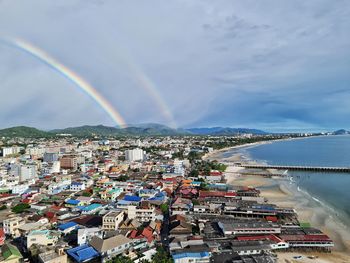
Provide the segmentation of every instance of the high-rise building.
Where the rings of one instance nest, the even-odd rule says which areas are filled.
[[[34,179],[37,177],[36,166],[34,165],[24,165],[26,166],[21,166],[20,171],[19,177],[19,181],[21,182],[29,180]]]
[[[6,147],[2,148],[2,156],[5,157],[9,156],[10,155],[18,154],[20,152],[21,148],[16,146],[12,146],[14,147]]]
[[[43,157],[43,161],[48,163],[52,163],[56,161],[58,161],[59,156],[58,153],[45,153]]]
[[[63,156],[60,160],[60,165],[62,169],[66,169],[77,170],[78,166],[78,161],[76,156],[74,155],[65,155],[67,156]]]
[[[131,162],[136,161],[141,161],[145,160],[146,152],[139,148],[135,148],[137,149],[127,150],[125,152],[125,158],[126,160]]]

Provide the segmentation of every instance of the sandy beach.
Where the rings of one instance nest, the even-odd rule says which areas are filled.
[[[320,229],[330,236],[336,245],[331,253],[322,253],[312,252],[308,253],[288,252],[282,252],[278,253],[278,262],[282,262],[286,263],[291,262],[334,262],[341,263],[350,262],[350,236],[349,229],[333,216],[331,211],[326,208],[306,194],[297,190],[294,184],[293,186],[288,179],[273,177],[272,178],[255,175],[250,175],[244,174],[244,168],[229,165],[225,173],[227,183],[234,185],[256,187],[261,191],[261,196],[267,198],[268,202],[284,207],[292,207],[297,211],[299,222],[309,222],[312,226]],[[246,157],[239,153],[227,158],[221,158],[223,151],[219,151],[212,154],[206,158],[215,159],[221,162],[227,163],[247,161]],[[292,257],[301,256],[303,258],[296,259]],[[262,144],[262,141],[257,144]]]

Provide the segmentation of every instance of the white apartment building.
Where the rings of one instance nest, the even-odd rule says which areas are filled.
[[[2,148],[2,156],[5,157],[6,157],[10,155],[17,154],[20,152],[21,148],[16,146],[12,146],[14,147],[6,147]]]
[[[120,224],[124,219],[124,212],[122,211],[110,211],[110,212],[103,216],[103,222],[102,229],[107,230],[118,230]]]
[[[21,166],[20,170],[19,179],[20,182],[26,181],[32,179],[37,178],[36,166],[34,165],[24,165],[26,166]]]
[[[185,172],[184,160],[183,162],[183,160],[175,159],[174,162],[174,173],[176,174],[180,174],[178,175],[184,176]]]
[[[135,219],[139,221],[140,222],[145,222],[154,221],[156,218],[156,209],[154,208],[143,208],[135,206],[129,205],[128,208],[128,218],[131,219]]]
[[[93,227],[95,228],[86,228],[78,229],[77,238],[77,242],[79,246],[85,244],[86,244],[91,240],[93,236],[96,236],[102,239],[103,239],[103,230],[97,227]]]
[[[125,152],[125,159],[130,162],[138,161],[142,161],[145,160],[146,155],[145,151],[139,148],[135,148],[137,149],[127,150]]]
[[[25,223],[22,217],[13,217],[11,218],[10,218],[3,220],[3,229],[5,234],[10,235],[13,237],[19,237],[20,235],[19,231],[19,227]]]

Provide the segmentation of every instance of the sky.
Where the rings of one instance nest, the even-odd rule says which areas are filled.
[[[3,39],[21,39],[42,50],[73,71],[90,84],[122,115],[126,123],[160,123],[174,127],[206,127],[219,126],[260,128],[268,131],[311,130],[330,130],[340,128],[350,128],[350,1],[332,0],[274,0],[256,1],[214,0],[62,0],[58,1],[36,0],[0,0],[0,128],[23,125],[46,129],[95,124],[116,125],[102,107],[68,80],[41,61],[10,45],[4,44]]]

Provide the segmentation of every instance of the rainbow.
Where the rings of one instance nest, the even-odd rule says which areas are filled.
[[[168,120],[169,124],[172,128],[176,128],[178,126],[177,125],[171,112],[159,93],[156,88],[154,83],[153,82],[146,74],[133,64],[132,64],[129,59],[128,64],[130,68],[130,69],[136,73],[135,75],[142,88],[154,99],[162,113],[164,117]]]
[[[177,126],[174,117],[169,108],[160,94],[155,84],[147,74],[138,66],[136,64],[132,58],[128,50],[119,43],[113,43],[113,47],[119,51],[117,57],[115,53],[111,54],[116,56],[114,57],[119,60],[121,59],[123,63],[125,63],[128,68],[132,74],[133,78],[137,81],[139,87],[143,89],[154,101],[162,114],[168,122],[169,126],[176,128]]]
[[[112,106],[110,102],[103,97],[93,86],[72,70],[67,67],[59,62],[44,51],[23,40],[16,38],[6,38],[1,41],[12,47],[14,47],[28,54],[44,63],[57,72],[63,76],[85,93],[97,103],[111,118],[119,127],[126,127],[126,122],[118,111]]]

